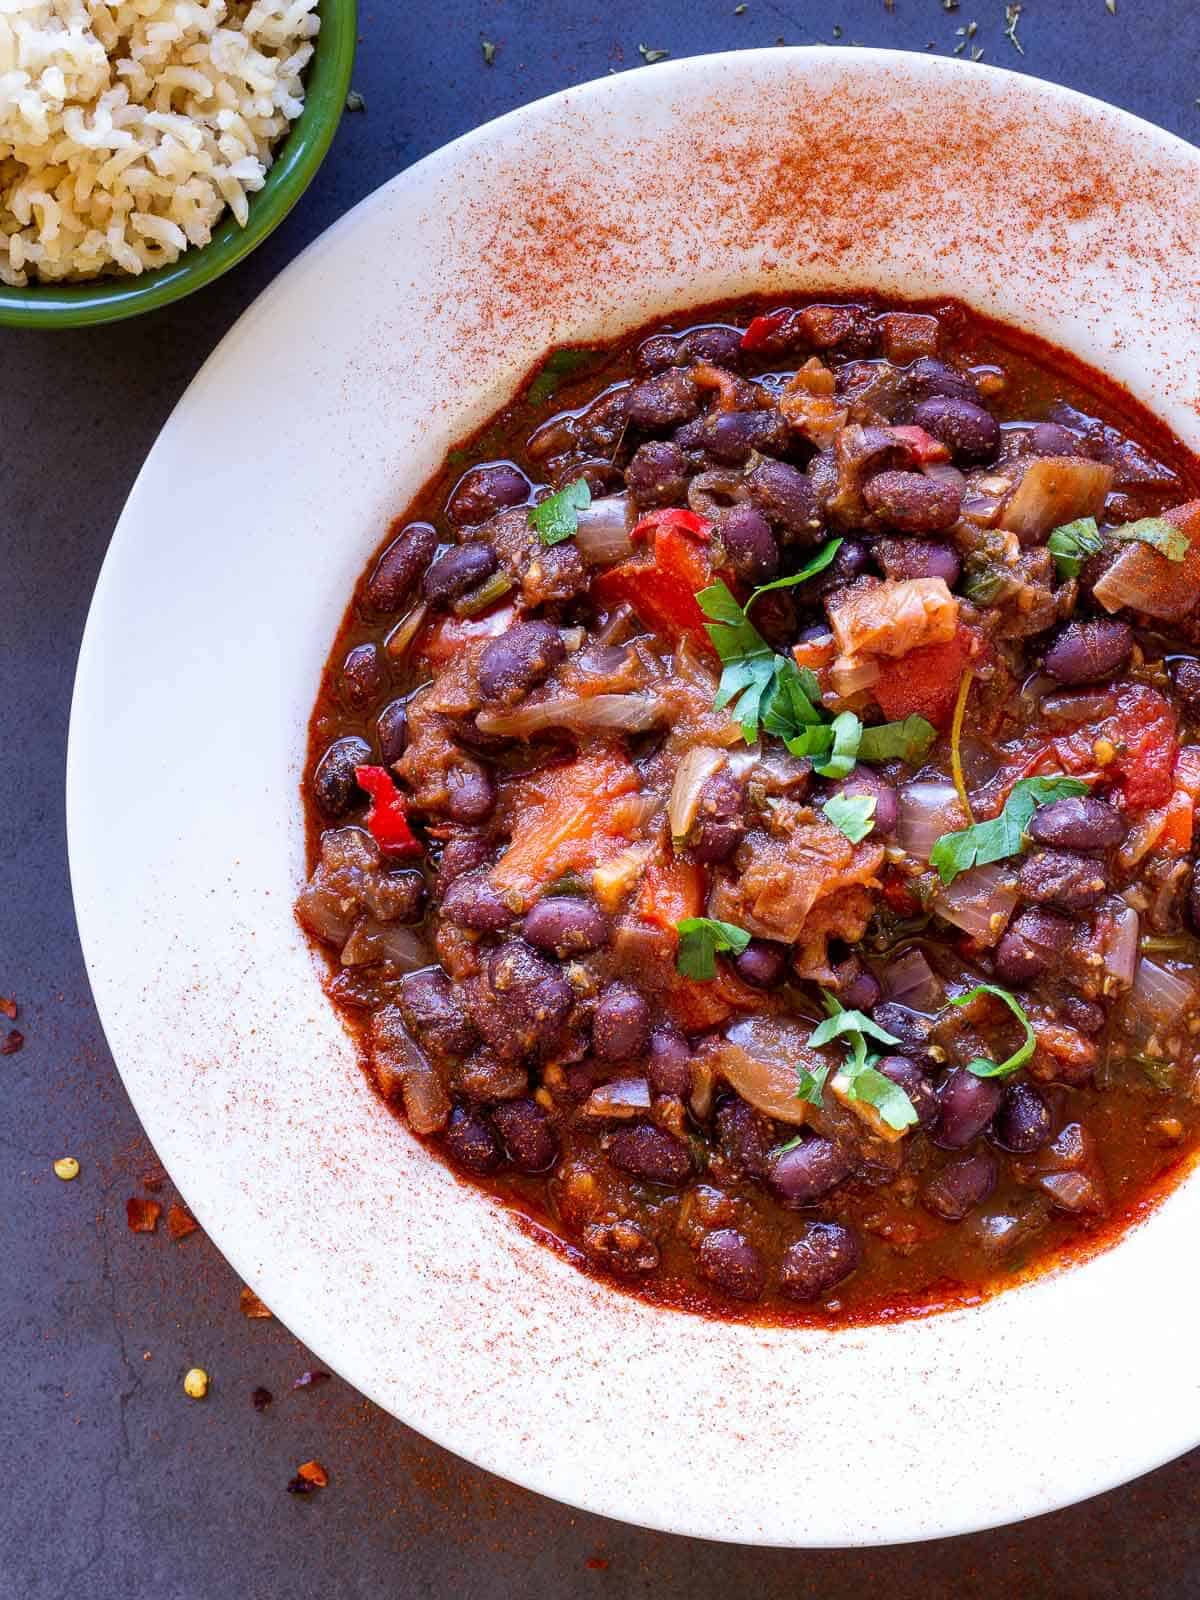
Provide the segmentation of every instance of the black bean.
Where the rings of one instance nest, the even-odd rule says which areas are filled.
[[[932,357],[921,357],[906,369],[904,376],[905,390],[919,402],[934,396],[951,397],[973,403],[978,401],[978,393],[971,381],[939,359]]]
[[[728,769],[723,769],[707,779],[701,789],[696,824],[689,852],[699,863],[712,864],[727,860],[733,853],[745,833],[745,824],[742,814],[744,792],[741,784]]]
[[[690,377],[678,368],[671,368],[654,377],[634,385],[628,392],[627,413],[629,422],[636,427],[649,431],[656,431],[675,427],[696,415],[701,409],[699,391]]]
[[[670,1186],[679,1186],[687,1182],[693,1172],[688,1147],[664,1130],[645,1124],[621,1130],[614,1135],[607,1152],[609,1161],[620,1170],[650,1182]]]
[[[342,698],[348,707],[355,710],[362,710],[379,696],[385,684],[385,670],[377,644],[365,642],[354,647],[348,652],[339,674],[338,687]]]
[[[729,1096],[721,1101],[716,1108],[716,1124],[722,1150],[729,1163],[737,1169],[760,1178],[765,1171],[772,1151],[773,1141],[770,1125],[745,1102],[736,1096]]]
[[[1177,659],[1171,663],[1169,670],[1172,684],[1178,697],[1193,714],[1200,712],[1200,660],[1191,657]]]
[[[1069,941],[1074,926],[1068,919],[1044,907],[1023,911],[1012,923],[997,945],[994,958],[996,975],[1005,983],[1018,984],[1029,982],[1049,969]]]
[[[447,890],[442,901],[441,912],[443,919],[474,932],[485,933],[500,932],[513,922],[513,913],[492,887],[483,868],[458,876]]]
[[[493,1173],[503,1164],[504,1154],[500,1141],[489,1119],[479,1110],[466,1108],[460,1105],[453,1109],[442,1138],[446,1151],[455,1164],[476,1175],[483,1176]]]
[[[551,1045],[565,1022],[573,1004],[573,990],[559,969],[523,941],[512,937],[492,951],[472,998],[473,1015],[480,1032],[502,1058],[510,1059]]]
[[[372,608],[383,613],[393,613],[402,607],[436,550],[438,539],[434,529],[429,523],[417,522],[406,526],[382,554],[366,586],[366,597]]]
[[[928,1078],[916,1062],[902,1055],[887,1055],[877,1063],[877,1069],[902,1089],[908,1097],[917,1115],[918,1124],[923,1130],[932,1127],[938,1118],[940,1109],[937,1095]],[[843,1003],[850,1009],[847,998],[843,997]]]
[[[495,787],[489,774],[479,763],[464,757],[459,763],[448,769],[446,776],[447,791],[446,814],[459,823],[481,821],[489,815],[494,807],[496,798]]]
[[[904,532],[916,534],[942,532],[953,526],[959,515],[962,497],[961,488],[956,484],[929,477],[919,472],[889,470],[872,477],[864,486],[863,497],[868,507],[890,525]]]
[[[1044,422],[1036,424],[1031,430],[1028,439],[1031,452],[1038,455],[1073,456],[1086,454],[1081,438],[1077,433],[1057,423]]]
[[[700,1243],[697,1264],[698,1275],[732,1298],[751,1301],[759,1297],[765,1284],[766,1266],[760,1253],[738,1230],[726,1228],[707,1233]]]
[[[1030,1154],[1041,1148],[1050,1138],[1052,1126],[1051,1113],[1044,1099],[1032,1085],[1023,1082],[1010,1085],[991,1125],[991,1137],[1005,1150],[1019,1154]]]
[[[942,394],[923,401],[914,408],[912,421],[946,445],[962,460],[972,462],[989,460],[995,453],[1001,441],[1000,425],[988,411],[974,401]]]
[[[1028,829],[1030,837],[1039,843],[1076,850],[1091,851],[1103,850],[1120,844],[1125,838],[1127,828],[1121,813],[1114,807],[1093,796],[1078,796],[1063,799],[1042,807],[1034,815]]]
[[[503,634],[489,641],[481,653],[478,670],[479,689],[485,701],[512,706],[566,659],[566,650],[559,630],[547,622],[535,620],[514,624]]]
[[[489,577],[497,568],[498,560],[495,550],[489,545],[477,542],[457,546],[441,556],[426,570],[422,583],[422,591],[425,599],[435,604],[448,604]]]
[[[780,567],[780,552],[769,523],[763,513],[750,504],[740,504],[727,509],[718,520],[719,534],[731,567],[737,577],[750,586],[768,582],[778,575]]]
[[[398,1002],[405,1024],[423,1048],[437,1055],[450,1056],[465,1054],[475,1042],[475,1029],[466,1011],[462,997],[439,968],[430,968],[402,977],[399,987]]]
[[[742,330],[724,325],[692,329],[678,340],[678,356],[692,362],[703,362],[735,371],[742,363]]]
[[[593,1050],[599,1058],[606,1061],[628,1061],[641,1056],[647,1050],[651,1029],[650,1009],[645,997],[627,984],[615,983],[607,987],[597,1003],[593,1019]]]
[[[782,981],[788,972],[789,951],[780,945],[759,939],[753,939],[744,951],[736,957],[733,963],[736,974],[744,982],[759,989],[769,989]]]
[[[685,498],[688,477],[687,464],[678,445],[668,441],[653,440],[640,445],[631,458],[625,474],[626,486],[635,503],[641,508],[662,507],[677,504]]]
[[[685,1097],[690,1093],[692,1085],[691,1076],[692,1050],[684,1036],[669,1024],[655,1028],[650,1037],[646,1073],[653,1092],[657,1094]]]
[[[543,1108],[532,1099],[520,1098],[499,1104],[493,1109],[492,1118],[501,1133],[510,1161],[517,1169],[528,1174],[545,1172],[554,1165],[559,1155],[559,1140]]]
[[[807,1225],[801,1236],[787,1248],[780,1263],[779,1288],[786,1296],[801,1301],[812,1301],[827,1293],[851,1274],[860,1263],[862,1252],[858,1235],[841,1224],[833,1222],[815,1222]]]
[[[955,1222],[960,1221],[992,1192],[997,1178],[997,1163],[990,1154],[982,1151],[948,1163],[927,1180],[922,1195],[923,1203],[931,1210],[946,1220]]]
[[[881,538],[875,544],[875,554],[887,578],[898,581],[923,578],[942,578],[951,589],[957,583],[961,573],[961,562],[957,553],[949,546],[943,543],[918,538],[900,539]]]
[[[970,1144],[984,1129],[996,1112],[1003,1096],[1003,1087],[993,1078],[979,1078],[962,1066],[950,1072],[941,1088],[938,1124],[932,1136],[935,1143],[944,1148],[957,1149]]]
[[[839,997],[846,1010],[858,1010],[868,1013],[879,1000],[882,992],[880,983],[873,974],[864,968],[849,979],[839,993]]]
[[[608,941],[610,930],[609,919],[591,902],[582,898],[564,895],[547,897],[536,903],[526,915],[522,928],[523,938],[536,948],[562,958],[596,949]]]
[[[659,334],[650,337],[639,346],[635,354],[635,359],[640,370],[651,375],[659,374],[675,364],[678,358],[677,340],[669,334]]]
[[[1047,849],[1035,851],[1023,860],[1018,876],[1018,886],[1023,899],[1039,904],[1051,904],[1072,912],[1091,908],[1102,898],[1107,888],[1106,875],[1096,862],[1071,852]]]
[[[1099,1033],[1104,1029],[1107,1019],[1103,1006],[1097,1002],[1078,996],[1067,996],[1062,1002],[1061,1011],[1065,1021],[1079,1032],[1089,1036]]]
[[[784,462],[765,459],[758,462],[745,476],[745,484],[753,501],[772,523],[789,535],[805,543],[813,542],[822,529],[814,483],[805,473]]]
[[[873,1020],[883,1029],[893,1034],[904,1047],[903,1053],[915,1060],[921,1065],[931,1067],[937,1065],[937,1058],[930,1054],[930,1038],[934,1024],[932,1018],[893,1001],[883,1001],[872,1009]]]
[[[774,1154],[767,1163],[764,1180],[779,1203],[789,1209],[798,1209],[814,1202],[833,1191],[851,1172],[851,1162],[840,1146],[832,1140],[819,1136],[812,1136],[797,1145]]]
[[[1070,623],[1059,633],[1047,652],[1043,664],[1046,672],[1060,682],[1070,685],[1103,681],[1118,672],[1129,658],[1134,642],[1133,632],[1129,624],[1109,619]]]
[[[773,454],[786,450],[792,440],[785,418],[773,408],[753,411],[712,411],[681,428],[675,435],[676,442],[682,449],[702,452],[722,465],[743,465],[755,451]]]
[[[488,862],[492,854],[492,847],[486,838],[477,834],[467,834],[452,838],[445,844],[438,862],[436,888],[438,895],[444,896],[453,882],[460,876]]]
[[[510,462],[498,462],[470,468],[461,478],[449,497],[446,512],[448,519],[460,527],[483,523],[502,510],[526,503],[530,496],[532,486],[522,471]]]
[[[379,714],[376,724],[376,731],[382,765],[390,767],[401,758],[406,748],[408,731],[406,705],[404,700],[398,699],[388,703]]]
[[[334,741],[322,755],[312,775],[311,788],[316,805],[325,818],[336,821],[366,797],[358,787],[355,772],[356,767],[372,764],[373,757],[370,746],[358,736],[347,736]]]

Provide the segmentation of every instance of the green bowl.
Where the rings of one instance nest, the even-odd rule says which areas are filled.
[[[180,299],[218,278],[241,260],[280,224],[312,180],[331,142],[345,104],[354,57],[356,33],[356,0],[319,0],[321,26],[307,76],[304,109],[281,144],[261,190],[249,198],[249,219],[243,229],[227,210],[207,246],[188,249],[177,262],[136,276],[122,275],[69,284],[32,284],[24,289],[0,285],[0,326],[43,328],[90,326],[124,319]]]

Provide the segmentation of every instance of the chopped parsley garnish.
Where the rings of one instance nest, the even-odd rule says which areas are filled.
[[[1187,557],[1190,546],[1187,534],[1163,517],[1146,517],[1109,531],[1108,537],[1117,542],[1139,542],[1148,544],[1170,561],[1180,563]]]
[[[836,827],[853,843],[861,842],[874,827],[874,815],[876,807],[876,796],[868,794],[845,795],[839,794],[830,797],[822,808],[829,821]]]
[[[746,744],[756,741],[760,720],[768,731],[785,738],[799,734],[803,727],[822,725],[825,713],[819,709],[819,689],[811,672],[803,673],[791,660],[775,652],[752,624],[725,582],[719,581],[698,592],[696,598],[705,615],[714,620],[706,628],[724,668],[713,707],[718,710],[728,706],[741,727]]]
[[[666,58],[670,55],[668,50],[649,47],[643,43],[639,43],[637,48],[639,53],[646,64],[653,64]]]
[[[814,1070],[801,1066],[797,1067],[797,1082],[796,1097],[816,1106],[822,1105],[823,1092],[826,1080],[831,1069],[831,1065],[827,1063]],[[801,1141],[797,1138],[782,1148],[786,1149]]]
[[[846,711],[837,715],[831,724],[832,742],[830,754],[820,762],[814,762],[814,769],[819,775],[833,779],[840,779],[848,776],[854,768],[863,730],[862,721],[852,712]],[[793,741],[787,741],[790,750]]]
[[[917,1123],[916,1111],[905,1092],[877,1069],[878,1055],[869,1055],[866,1042],[868,1037],[887,1045],[899,1044],[899,1040],[861,1011],[844,1009],[833,994],[825,992],[822,997],[828,1016],[809,1036],[809,1047],[816,1049],[828,1045],[836,1039],[844,1041],[851,1053],[836,1074],[848,1099],[861,1101],[872,1106],[890,1128],[901,1130]],[[804,1090],[811,1088],[819,1076],[821,1088],[828,1069],[814,1073],[802,1068],[799,1097],[812,1100],[812,1095]]]
[[[529,510],[529,527],[536,531],[542,544],[548,546],[556,545],[573,536],[578,528],[578,512],[591,505],[591,490],[586,480],[581,478],[569,483]]]
[[[926,719],[915,713],[902,720],[863,728],[858,751],[858,760],[871,763],[897,759],[913,765],[923,758],[937,738],[937,731]]]
[[[751,938],[749,932],[729,923],[705,917],[683,919],[677,923],[678,943],[676,962],[677,969],[682,976],[703,981],[712,980],[716,974],[715,958],[717,954],[741,954],[747,947]]]
[[[1020,853],[1023,847],[1025,831],[1034,813],[1040,806],[1065,798],[1087,795],[1088,784],[1074,777],[1022,778],[1015,783],[1001,812],[997,817],[956,832],[942,835],[935,843],[930,854],[930,863],[938,872],[943,883],[948,885],[961,873],[973,867],[987,865]]]
[[[779,578],[755,588],[750,595],[744,609],[747,614],[762,594],[772,591],[789,588],[808,581],[827,568],[832,562],[843,542],[840,536],[826,544],[811,561],[794,574]]]
[[[997,1063],[978,1056],[967,1063],[967,1070],[980,1078],[1005,1077],[1016,1072],[1030,1060],[1036,1047],[1036,1040],[1030,1020],[1021,1005],[1011,993],[996,985],[984,983],[973,988],[964,995],[951,998],[951,1004],[962,1008],[984,994],[993,996],[1003,1002],[1022,1025],[1025,1031],[1025,1039],[1019,1049],[1003,1062]]]
[[[1084,517],[1055,528],[1047,541],[1047,547],[1054,559],[1058,575],[1062,578],[1077,578],[1086,560],[1099,553],[1104,544],[1094,517]]]

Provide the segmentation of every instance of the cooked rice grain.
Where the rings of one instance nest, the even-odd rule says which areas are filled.
[[[262,187],[274,148],[303,107],[302,72],[313,54],[317,0],[85,0],[0,0],[0,281],[10,285],[90,278],[114,269],[133,274],[173,262],[190,246],[204,246],[227,205],[241,225],[246,224],[249,194]]]

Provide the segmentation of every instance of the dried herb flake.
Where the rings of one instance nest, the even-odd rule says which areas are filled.
[[[645,64],[653,64],[667,58],[670,54],[669,50],[651,48],[640,42],[637,48]]]

